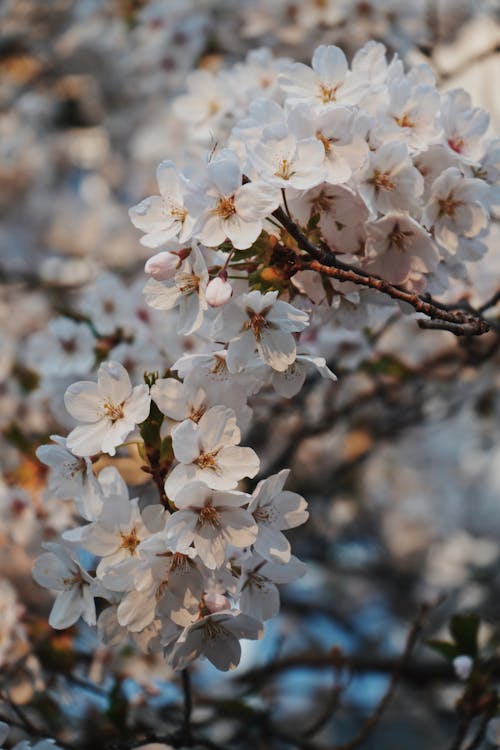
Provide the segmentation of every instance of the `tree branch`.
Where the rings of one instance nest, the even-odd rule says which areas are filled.
[[[301,270],[311,270],[343,282],[348,282],[374,289],[396,300],[407,303],[418,312],[423,314],[435,321],[441,321],[441,326],[436,323],[433,327],[443,328],[450,331],[456,335],[481,335],[489,330],[489,324],[481,315],[479,311],[450,310],[446,309],[427,295],[425,299],[398,286],[390,283],[380,277],[369,274],[364,270],[340,261],[326,244],[322,243],[320,247],[312,243],[282,209],[278,208],[273,214],[297,243],[298,247],[309,255],[313,260],[306,260],[298,259],[297,268]]]
[[[353,750],[363,743],[368,737],[379,722],[388,706],[391,701],[401,677],[404,666],[408,660],[415,646],[423,626],[423,619],[428,610],[428,606],[423,605],[414,621],[408,634],[404,651],[397,663],[392,675],[389,686],[374,712],[369,716],[353,739],[346,743],[339,745],[335,745],[331,750]]]

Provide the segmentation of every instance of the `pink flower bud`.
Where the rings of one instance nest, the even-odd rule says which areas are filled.
[[[229,600],[224,596],[217,593],[213,592],[204,595],[204,603],[208,610],[212,613],[220,612],[225,610],[229,610],[231,607]]]
[[[181,261],[177,253],[169,251],[161,251],[147,260],[144,271],[158,281],[164,281],[173,277],[180,265]]]
[[[206,290],[206,299],[208,304],[213,307],[218,307],[227,303],[233,292],[231,284],[219,276],[217,276],[208,283]]]

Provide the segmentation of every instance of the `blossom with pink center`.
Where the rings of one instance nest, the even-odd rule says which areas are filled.
[[[296,340],[292,334],[303,330],[307,325],[309,318],[308,314],[285,302],[277,299],[278,291],[262,294],[257,290],[239,297],[224,307],[214,323],[212,335],[215,340],[228,342],[227,366],[230,372],[238,372],[249,366],[253,361],[256,353],[272,368],[281,371],[285,371],[296,358]]]
[[[425,207],[422,222],[429,229],[433,229],[437,241],[454,254],[459,248],[461,235],[467,238],[474,238],[487,226],[489,218],[485,205],[490,189],[489,185],[481,179],[469,178],[464,177],[458,168],[450,167],[443,172],[434,182],[429,201]]]
[[[213,491],[202,482],[193,482],[182,488],[175,497],[176,512],[171,515],[166,526],[167,536],[174,550],[179,546],[183,547],[192,544],[202,562],[210,569],[216,569],[224,563],[229,545],[240,548],[249,546],[255,542],[258,531],[256,523],[251,514],[241,507],[250,501],[250,496],[241,492],[223,492]]]

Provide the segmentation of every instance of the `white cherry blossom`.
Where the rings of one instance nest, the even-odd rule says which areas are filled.
[[[334,184],[345,183],[350,179],[353,173],[361,167],[368,157],[368,146],[365,140],[356,133],[354,128],[355,114],[352,110],[346,107],[326,107],[317,112],[308,105],[302,104],[292,109],[288,116],[288,122],[291,133],[300,139],[317,139],[322,145],[324,149],[323,166],[325,170],[324,178],[327,183]]]
[[[258,536],[253,546],[257,553],[270,562],[288,563],[291,556],[291,549],[288,541],[282,531],[305,523],[309,515],[306,509],[307,504],[303,497],[295,493],[283,489],[289,474],[289,470],[283,470],[278,473],[259,482],[253,494],[248,509],[253,516],[258,526]]]
[[[187,485],[177,492],[175,499],[176,511],[169,519],[166,527],[167,535],[174,549],[192,544],[204,565],[211,570],[220,567],[224,562],[228,545],[236,547],[248,547],[255,541],[257,536],[257,525],[249,512],[241,507],[249,502],[251,496],[240,492],[227,492],[213,491],[202,482],[197,481]]]
[[[157,168],[156,175],[160,194],[146,198],[129,210],[129,215],[134,226],[146,233],[140,240],[141,244],[150,248],[157,248],[175,237],[182,244],[190,238],[194,222],[184,205],[184,198],[187,188],[187,182],[177,170],[172,161],[165,160]]]
[[[88,456],[101,452],[115,455],[116,449],[134,429],[136,425],[145,420],[149,413],[150,405],[149,388],[145,385],[132,386],[127,372],[121,364],[111,361],[102,364],[99,369],[97,383],[90,381],[81,381],[73,384],[66,391],[64,399],[67,410],[75,419],[84,423],[70,432],[67,439],[67,446],[76,456]]]
[[[111,569],[103,579],[104,584],[116,590],[125,589],[126,592],[118,606],[117,617],[119,624],[134,633],[139,633],[152,624],[158,616],[163,621],[167,618],[182,628],[196,619],[203,590],[203,577],[194,559],[194,551],[179,543],[175,550],[164,532],[158,532],[142,543],[138,550],[138,558],[128,565],[128,577],[115,572]]]
[[[489,190],[489,186],[480,179],[468,178],[464,177],[458,168],[450,167],[439,177],[434,182],[430,198],[425,208],[423,222],[429,229],[433,228],[437,240],[450,252],[456,252],[459,247],[461,234],[469,239],[477,236],[488,224],[488,213],[483,203]]]
[[[256,290],[239,297],[224,307],[215,322],[212,335],[216,340],[228,341],[227,368],[232,372],[240,371],[250,364],[256,353],[272,368],[281,371],[285,371],[296,358],[296,342],[292,334],[301,331],[306,327],[309,317],[306,313],[283,301],[277,299],[278,291],[262,294]]]
[[[96,340],[88,325],[84,323],[79,323],[64,317],[53,318],[48,325],[48,331],[40,331],[30,336],[26,344],[26,362],[34,370],[46,376],[63,376],[88,372],[93,367],[95,360],[95,350]]]
[[[298,353],[295,360],[284,372],[273,370],[271,380],[273,386],[277,393],[286,398],[291,398],[300,391],[304,383],[308,369],[315,369],[324,378],[336,381],[337,377],[328,367],[324,358],[305,354]]]
[[[161,412],[171,419],[180,422],[189,419],[198,423],[208,409],[220,403],[211,393],[209,389],[205,389],[201,386],[180,381],[174,378],[157,379],[151,390],[151,395]],[[227,406],[233,405],[226,401]]]
[[[147,304],[157,310],[166,311],[178,309],[178,321],[177,332],[182,335],[190,335],[202,325],[204,312],[208,307],[205,297],[205,291],[208,281],[208,273],[205,261],[198,247],[193,247],[191,253],[184,261],[173,277],[165,281],[158,281],[153,278],[149,280],[144,288],[144,293]]]
[[[410,160],[406,143],[395,141],[384,145],[371,155],[369,165],[362,169],[359,175],[359,191],[371,212],[372,218],[376,218],[377,212],[385,214],[395,211],[408,211],[416,206],[423,191],[423,178],[419,171],[415,168]]]
[[[48,486],[49,492],[59,499],[74,499],[78,510],[85,519],[94,520],[102,508],[102,500],[100,487],[92,468],[92,464],[88,458],[75,456],[67,447],[67,440],[63,437],[56,435],[50,435],[55,445],[41,445],[36,452],[37,458],[50,468]]]
[[[430,235],[420,224],[406,214],[389,214],[378,221],[368,224],[366,229],[367,233],[365,256],[363,263],[366,270],[382,277],[391,283],[402,284],[412,275],[417,274],[431,273],[436,270],[439,260],[439,255]]]
[[[268,137],[257,142],[248,149],[248,157],[251,164],[261,179],[268,183],[275,188],[305,190],[316,186],[325,179],[324,155],[325,151],[322,143],[317,138],[299,141],[291,134],[277,136],[272,131]]]
[[[263,633],[262,624],[254,618],[235,610],[207,615],[184,629],[171,653],[170,662],[174,670],[182,670],[198,656],[203,655],[218,669],[222,671],[233,669],[238,665],[241,655],[240,639],[259,640]]]
[[[441,118],[444,134],[444,141],[447,148],[463,162],[468,163],[477,163],[484,154],[484,137],[489,125],[489,114],[481,108],[472,108],[470,95],[462,89],[455,89],[444,94],[441,103]]]
[[[49,624],[56,629],[64,629],[74,624],[81,616],[88,625],[96,625],[96,613],[93,590],[94,581],[80,564],[71,550],[59,544],[51,543],[46,543],[45,547],[48,551],[38,557],[33,568],[33,577],[41,586],[57,591],[58,593],[49,617]]]
[[[305,575],[307,566],[292,555],[286,564],[267,561],[255,553],[251,558],[246,559],[243,563],[239,585],[239,607],[242,612],[264,621],[276,616],[279,612],[280,606],[280,600],[279,591],[276,585],[289,583]]]
[[[194,140],[208,143],[213,132],[231,111],[233,104],[228,88],[223,79],[214,75],[206,70],[197,70],[189,74],[186,80],[187,93],[176,98],[173,105],[173,110],[176,116],[189,127]]]
[[[172,430],[172,438],[174,455],[179,462],[168,476],[165,483],[165,491],[168,497],[175,500],[180,490],[188,483],[194,481],[203,481],[211,488],[222,490],[234,489],[241,478],[255,476],[259,467],[258,457],[252,449],[238,446],[241,437],[234,411],[223,406],[214,406],[204,413],[198,422],[187,419]]]
[[[141,513],[138,497],[130,500],[126,491],[107,498],[103,505],[102,510],[96,521],[81,529],[80,543],[82,547],[101,558],[96,570],[97,577],[102,578],[106,573],[115,568],[119,568],[121,563],[137,556],[140,543],[162,528],[166,521],[165,510],[162,505],[148,505]]]
[[[209,247],[218,247],[228,238],[236,249],[247,249],[255,242],[262,230],[263,220],[278,207],[280,200],[279,192],[260,180],[242,185],[242,172],[237,155],[226,149],[221,155],[207,165],[206,183],[201,183],[199,189],[190,195],[191,204],[198,217],[193,233],[203,243]]]
[[[290,105],[303,102],[318,106],[328,106],[332,104],[346,104],[350,105],[358,103],[368,88],[367,78],[361,73],[353,73],[349,71],[345,55],[341,49],[332,45],[321,45],[315,50],[310,67],[301,63],[291,63],[279,77],[279,84],[286,94]]]

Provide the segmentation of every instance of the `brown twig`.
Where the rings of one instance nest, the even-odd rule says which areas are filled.
[[[500,300],[500,290],[498,290],[493,296],[482,305],[478,308],[478,312],[482,314],[482,313],[491,308],[496,306],[496,305]]]
[[[377,706],[361,727],[357,734],[349,742],[334,746],[331,750],[353,750],[362,744],[368,737],[380,721],[384,713],[391,701],[398,685],[402,674],[403,668],[408,660],[415,646],[423,626],[423,620],[428,611],[428,606],[422,605],[418,614],[414,621],[408,634],[404,650],[394,669],[388,688]]]
[[[486,735],[489,722],[495,714],[498,706],[498,696],[495,692],[492,696],[491,700],[486,710],[476,733],[467,746],[466,746],[465,750],[478,750],[482,743]]]
[[[324,243],[319,247],[310,241],[280,207],[273,214],[280,222],[289,234],[296,242],[299,248],[311,256],[312,260],[298,259],[297,266],[298,270],[312,270],[342,282],[348,282],[374,289],[396,300],[410,305],[415,311],[423,314],[433,320],[442,322],[440,326],[436,323],[433,327],[440,327],[450,331],[457,335],[481,335],[489,330],[488,322],[483,318],[479,312],[472,309],[466,312],[460,309],[451,311],[436,303],[427,295],[425,299],[377,276],[369,274],[364,270],[340,261],[332,250]]]

